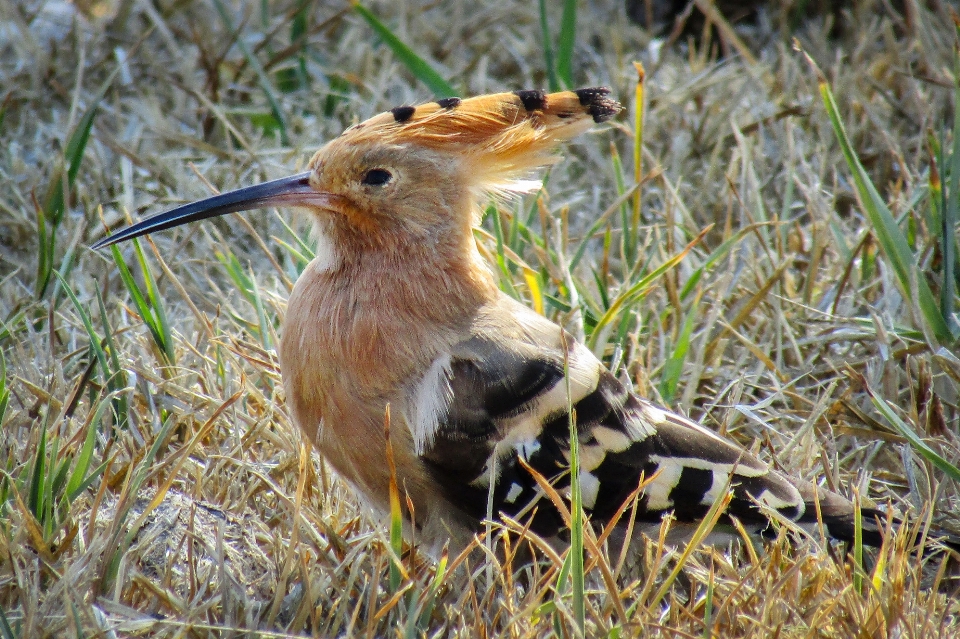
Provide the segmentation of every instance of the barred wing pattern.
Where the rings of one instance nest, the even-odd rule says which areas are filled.
[[[563,533],[563,519],[517,459],[521,458],[562,492],[569,487],[569,432],[567,388],[575,411],[580,448],[580,478],[584,507],[596,525],[608,521],[640,484],[641,477],[652,478],[638,500],[637,521],[657,525],[665,514],[672,513],[679,524],[699,522],[723,490],[733,490],[733,498],[724,518],[735,517],[753,534],[771,532],[767,508],[800,525],[817,523],[815,498],[828,533],[841,541],[853,539],[853,504],[844,498],[778,472],[752,454],[686,418],[656,406],[625,388],[588,350],[554,324],[521,305],[503,297],[489,313],[480,313],[470,336],[437,360],[417,387],[418,404],[431,407],[411,419],[416,449],[450,502],[476,522],[486,517],[492,489],[493,515],[532,516],[531,529],[546,539]],[[863,510],[864,542],[874,545],[881,543],[877,512]],[[565,359],[570,380],[564,377]]]

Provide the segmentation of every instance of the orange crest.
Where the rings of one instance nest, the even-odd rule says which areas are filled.
[[[556,162],[554,150],[558,144],[585,132],[592,124],[606,121],[622,109],[621,104],[609,97],[609,88],[585,88],[574,91],[546,93],[537,89],[480,96],[466,99],[447,98],[417,106],[401,106],[375,116],[346,130],[341,137],[341,141],[361,143],[373,141],[402,146],[411,145],[457,156],[466,166],[473,185],[488,190],[528,190],[524,179],[532,170]]]

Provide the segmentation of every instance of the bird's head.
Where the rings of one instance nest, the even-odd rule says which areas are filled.
[[[147,218],[100,241],[95,248],[197,220],[260,207],[289,206],[307,208],[335,235],[377,245],[387,241],[415,241],[450,233],[467,234],[475,219],[477,199],[483,194],[534,190],[540,183],[529,179],[532,171],[555,161],[556,146],[620,112],[621,107],[603,87],[547,94],[541,91],[522,91],[481,96],[469,99],[449,98],[417,106],[400,106],[352,127],[320,149],[311,160],[307,172],[218,195]]]

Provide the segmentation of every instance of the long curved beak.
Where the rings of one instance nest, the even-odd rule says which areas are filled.
[[[309,183],[310,171],[228,192],[191,203],[154,215],[115,233],[93,245],[93,249],[100,249],[119,242],[184,224],[230,213],[259,208],[278,206],[316,205],[322,207],[330,197],[313,189]]]

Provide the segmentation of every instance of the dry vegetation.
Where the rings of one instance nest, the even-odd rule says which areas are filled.
[[[555,554],[517,573],[474,557],[438,566],[408,551],[399,585],[391,584],[389,540],[365,520],[353,496],[309,449],[287,419],[274,348],[287,293],[310,250],[306,223],[284,212],[251,213],[161,234],[121,252],[132,273],[126,285],[111,254],[86,249],[111,226],[208,193],[292,173],[314,149],[351,123],[399,104],[429,99],[432,95],[349,4],[291,0],[282,2],[79,0],[0,3],[0,353],[6,365],[0,388],[0,637],[240,636],[256,628],[259,636],[576,636],[569,586]],[[944,245],[931,222],[929,130],[948,152],[953,140],[955,30],[941,4],[906,0],[903,15],[878,0],[847,11],[833,36],[823,17],[792,25],[786,13],[767,13],[737,32],[757,60],[717,55],[716,39],[666,46],[655,60],[648,35],[627,20],[621,2],[580,3],[572,75],[577,85],[609,85],[629,109],[616,122],[570,146],[539,199],[501,203],[477,239],[498,266],[504,287],[585,335],[636,388],[738,440],[788,471],[903,512],[919,513],[946,529],[960,531],[958,484],[915,452],[870,399],[869,392],[894,403],[897,415],[955,467],[960,456],[960,368],[955,341],[938,336],[896,275],[861,205],[808,63],[789,43],[794,35],[827,76],[856,152],[910,241],[920,271],[938,294]],[[865,577],[841,548],[786,532],[766,547],[696,550],[687,556],[651,542],[643,576],[615,575],[618,560],[587,551],[587,632],[588,636],[753,637],[960,637],[960,608],[940,556],[922,559],[906,550],[907,530],[867,557]],[[377,2],[369,8],[463,95],[547,85],[537,3],[511,0],[472,8],[454,2]],[[633,188],[635,59],[648,69],[641,216],[617,204],[618,193]],[[623,295],[712,224],[704,239],[680,263],[625,302],[600,331],[597,320]],[[547,2],[551,29],[559,30],[561,4]],[[492,544],[517,548],[515,530]]]

